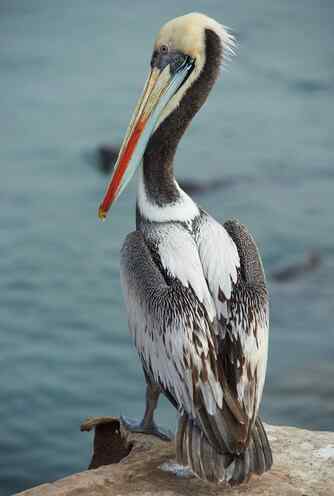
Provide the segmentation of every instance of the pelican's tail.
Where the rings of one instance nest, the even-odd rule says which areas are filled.
[[[251,474],[256,474],[260,475],[271,468],[273,460],[270,445],[260,418],[258,417],[253,428],[248,446],[243,453],[239,455],[228,453],[219,453],[207,440],[205,436],[193,420],[186,415],[182,415],[179,420],[176,442],[177,458],[178,463],[190,467],[196,476],[203,480],[216,483],[222,482],[226,482],[232,485],[236,485],[246,481],[250,478]]]

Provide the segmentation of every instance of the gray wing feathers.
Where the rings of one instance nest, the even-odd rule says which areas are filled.
[[[259,288],[263,288],[264,292],[267,293],[265,275],[259,251],[253,238],[245,226],[235,219],[231,219],[224,223],[224,226],[236,245],[239,253],[244,280],[249,284]]]
[[[184,286],[176,281],[168,285],[158,267],[154,261],[141,233],[136,230],[127,237],[121,252],[121,279],[128,311],[129,325],[138,352],[145,365],[145,369],[162,388],[172,396],[180,409],[184,409],[190,415],[196,418],[198,397],[203,398],[207,412],[214,413],[217,407],[222,405],[222,389],[217,377],[217,358],[213,332],[210,326],[204,306],[199,302],[192,289]]]
[[[257,247],[254,240],[246,228],[236,220],[230,220],[223,225],[237,246],[240,259],[240,271],[237,283],[234,288],[228,305],[228,318],[226,324],[226,335],[222,344],[225,369],[231,370],[228,376],[230,387],[240,403],[244,412],[253,424],[257,415],[262,395],[266,371],[269,327],[269,301],[262,261]]]
[[[198,235],[199,252],[206,279],[215,304],[220,331],[217,336],[219,377],[223,386],[224,400],[223,417],[227,430],[232,436],[228,444],[230,449],[233,445],[241,447],[247,445],[250,430],[255,421],[261,399],[266,369],[268,340],[268,298],[263,267],[255,242],[245,227],[235,220],[228,221],[223,226],[204,213]]]

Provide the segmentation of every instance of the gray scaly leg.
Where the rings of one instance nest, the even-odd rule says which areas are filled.
[[[149,434],[154,435],[164,440],[169,441],[173,440],[173,434],[169,431],[159,427],[155,424],[154,419],[154,412],[157,406],[159,397],[161,391],[159,386],[155,384],[147,384],[146,395],[146,407],[143,419],[141,421],[137,421],[123,416],[120,417],[121,422],[128,431],[133,432]]]

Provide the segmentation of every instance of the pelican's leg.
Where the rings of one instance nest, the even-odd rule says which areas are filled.
[[[161,428],[156,425],[154,421],[154,413],[156,409],[161,391],[159,385],[147,383],[146,394],[146,406],[144,416],[141,421],[137,421],[121,416],[121,421],[124,426],[128,431],[133,432],[144,433],[154,435],[162,439],[168,441],[172,441],[173,437],[172,433],[167,430]]]

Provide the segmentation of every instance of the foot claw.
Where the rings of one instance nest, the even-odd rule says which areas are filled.
[[[144,426],[143,423],[127,417],[120,416],[121,423],[127,431],[134,433],[142,433],[146,434],[153,435],[165,441],[173,441],[174,437],[171,431],[159,427],[154,423],[148,426]]]

